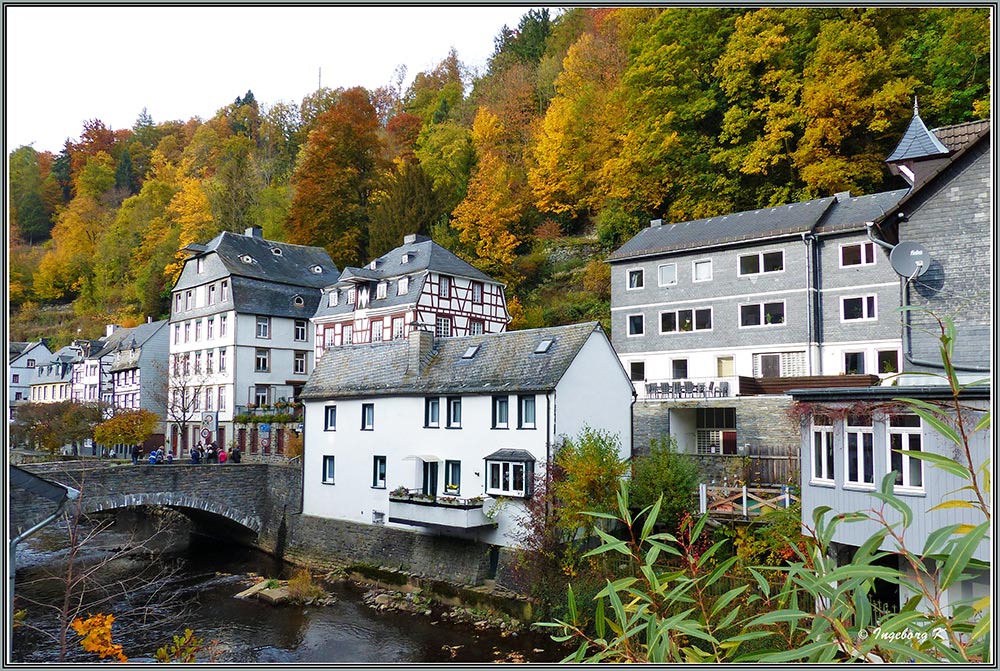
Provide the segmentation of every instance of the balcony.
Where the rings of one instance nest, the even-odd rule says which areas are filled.
[[[495,522],[487,517],[484,512],[484,501],[482,497],[466,499],[453,496],[437,496],[421,494],[419,490],[406,490],[404,493],[397,490],[389,494],[389,521],[394,523],[448,529],[472,529],[497,526]]]
[[[639,400],[668,400],[720,398],[731,398],[736,396],[739,391],[738,377],[733,376],[723,377],[691,378],[639,382],[635,383]]]

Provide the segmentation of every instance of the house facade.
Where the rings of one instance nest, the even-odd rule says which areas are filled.
[[[336,282],[324,288],[322,299],[313,320],[316,331],[316,356],[318,360],[329,347],[388,341],[407,337],[413,328],[430,329],[439,338],[503,332],[510,320],[503,285],[424,236],[406,235],[401,246],[372,261],[363,268],[346,267]]]
[[[328,349],[301,394],[305,407],[305,436],[303,514],[351,521],[360,524],[382,524],[426,533],[451,535],[501,547],[516,546],[516,520],[531,496],[533,485],[566,437],[575,437],[585,425],[621,437],[621,457],[629,456],[633,390],[603,330],[597,323],[439,339],[432,332],[413,330],[406,339]]]
[[[49,360],[52,355],[45,339],[33,342],[11,342],[8,346],[8,395],[9,421],[13,421],[17,406],[30,400],[31,392],[31,385],[38,365]]]
[[[897,290],[902,305],[917,309],[904,311],[901,322],[902,372],[896,386],[859,389],[790,390],[801,411],[802,522],[811,523],[814,510],[827,505],[835,512],[867,511],[878,504],[872,495],[886,475],[895,471],[894,491],[913,511],[913,523],[906,533],[907,547],[920,553],[932,532],[953,524],[979,525],[985,518],[976,507],[935,507],[950,499],[977,500],[965,487],[968,481],[911,455],[917,452],[938,454],[965,463],[965,452],[893,398],[911,398],[941,407],[955,407],[951,388],[941,376],[946,374],[940,354],[942,330],[934,316],[954,318],[954,373],[965,386],[960,393],[974,470],[993,454],[993,430],[970,431],[992,406],[992,353],[989,330],[992,319],[992,186],[989,120],[928,131],[917,113],[891,159],[889,163],[913,185],[911,191],[895,206],[873,221],[873,229],[897,262]],[[839,560],[846,561],[878,529],[874,521],[838,525],[832,540]],[[989,575],[972,570],[970,578],[945,590],[944,603],[951,604],[988,594]],[[893,585],[876,585],[879,599],[895,610],[908,596]],[[974,552],[975,559],[990,560],[990,541],[984,540]],[[885,560],[905,570],[906,564],[893,555]],[[881,549],[892,552],[898,548],[886,541]],[[889,510],[889,522],[898,522],[898,515]],[[899,262],[897,248],[908,257]],[[957,415],[948,409],[953,425]]]
[[[157,414],[161,419],[153,435],[146,445],[147,451],[165,445],[165,424],[162,420],[166,417],[167,374],[164,363],[168,359],[169,345],[169,326],[166,320],[151,322],[127,330],[112,354],[109,369],[111,388],[110,410],[112,414],[121,411],[145,410]]]
[[[83,353],[82,348],[76,345],[69,345],[59,349],[46,360],[37,362],[34,376],[30,383],[30,401],[34,403],[52,403],[72,400],[72,391],[74,364],[83,361]]]
[[[324,249],[264,240],[260,228],[251,228],[241,235],[225,231],[207,243],[190,245],[183,250],[189,255],[172,292],[169,339],[167,419],[169,424],[167,448],[179,456],[200,441],[212,440],[227,447],[237,438],[232,418],[249,408],[293,401],[308,378],[314,363],[313,328],[310,321],[318,306],[322,288],[332,283],[339,273]]]
[[[670,433],[682,451],[699,455],[707,480],[749,480],[762,486],[797,482],[798,425],[786,415],[792,401],[783,393],[792,385],[828,386],[833,382],[866,386],[899,371],[900,345],[897,278],[882,247],[870,238],[868,223],[896,204],[907,192],[899,190],[857,197],[846,193],[799,203],[668,225],[655,221],[610,256],[612,295],[612,341],[638,392],[635,442],[638,450],[646,449],[650,439]],[[750,472],[735,457],[747,457],[753,462]]]

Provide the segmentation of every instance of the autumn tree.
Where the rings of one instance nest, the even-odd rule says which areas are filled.
[[[555,454],[554,463],[559,474],[550,482],[560,514],[560,518],[570,538],[575,537],[578,529],[582,529],[585,536],[592,533],[597,519],[582,514],[586,512],[612,513],[616,508],[616,495],[621,481],[628,473],[629,463],[627,459],[622,459],[619,453],[621,445],[620,437],[606,431],[584,427],[577,436],[567,439]]]
[[[358,265],[364,257],[367,241],[369,200],[382,168],[382,146],[376,114],[367,91],[362,88],[353,88],[343,92],[331,108],[317,118],[316,124],[303,148],[293,180],[295,192],[289,213],[287,237],[288,242],[325,247],[338,267]]]
[[[9,204],[12,223],[16,226],[24,241],[29,243],[47,239],[52,226],[53,207],[51,202],[47,202],[44,194],[45,180],[42,157],[31,146],[22,146],[13,151],[8,158],[9,192]]]
[[[20,406],[11,428],[12,443],[33,449],[56,453],[62,448],[69,445],[79,446],[92,437],[94,428],[101,420],[101,408],[96,404],[83,404],[71,401],[63,401],[54,403],[27,403]]]
[[[158,415],[147,410],[139,409],[140,410],[120,411],[94,428],[94,440],[100,445],[113,445],[117,444],[130,445],[140,445],[152,436],[160,419]]]

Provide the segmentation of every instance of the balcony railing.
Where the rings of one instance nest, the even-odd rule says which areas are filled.
[[[788,486],[773,488],[738,486],[715,486],[702,483],[699,486],[699,508],[701,513],[707,513],[711,516],[732,518],[737,517],[747,518],[760,515],[770,511],[787,508],[800,499],[794,495]]]
[[[497,525],[484,512],[484,501],[483,497],[463,498],[455,496],[436,496],[422,494],[419,489],[403,493],[396,491],[389,494],[389,521],[408,525],[460,529],[470,529]]]
[[[736,396],[739,391],[738,377],[733,376],[726,377],[690,378],[674,379],[659,381],[634,382],[639,400],[670,400],[716,398],[731,398]]]

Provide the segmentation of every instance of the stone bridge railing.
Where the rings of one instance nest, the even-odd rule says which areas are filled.
[[[287,515],[301,511],[301,474],[299,465],[282,465],[259,463],[217,465],[213,464],[109,465],[91,460],[27,465],[21,467],[43,478],[81,490],[81,505],[84,512],[91,513],[135,506],[165,506],[183,511],[198,511],[199,516],[214,515],[238,524],[256,536],[256,545],[271,550],[280,542]],[[22,490],[10,488],[10,530],[12,537],[44,518],[54,510],[53,503]]]

